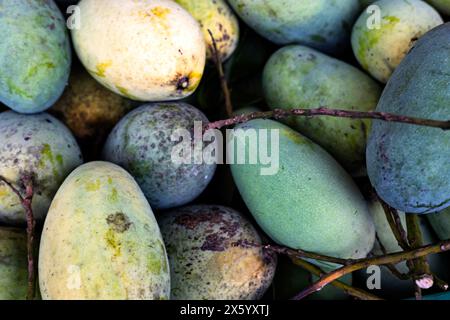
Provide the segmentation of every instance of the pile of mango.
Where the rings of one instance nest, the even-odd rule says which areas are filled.
[[[425,245],[450,238],[450,132],[437,128],[377,120],[330,117],[292,117],[274,120],[256,119],[234,126],[242,130],[256,129],[259,139],[268,130],[279,131],[276,150],[280,160],[276,174],[261,174],[267,164],[235,163],[228,165],[199,161],[173,162],[173,131],[184,129],[196,136],[195,122],[205,124],[231,116],[225,112],[225,97],[220,80],[227,82],[235,115],[261,110],[325,107],[353,111],[378,111],[434,120],[450,120],[450,22],[450,0],[313,0],[0,0],[0,299],[25,299],[27,294],[27,256],[26,213],[16,192],[25,193],[24,176],[32,176],[33,187],[32,209],[36,224],[37,297],[44,299],[289,299],[317,279],[287,259],[263,248],[263,244],[273,244],[343,259],[355,259],[401,251],[378,200],[374,200],[373,192],[398,212],[405,229],[407,215],[418,214]],[[369,292],[384,298],[402,299],[414,296],[413,281],[398,279],[382,266],[381,287]],[[450,257],[444,254],[427,258],[433,272],[446,281],[450,280]],[[367,290],[368,273],[363,270],[340,279],[346,283]],[[316,299],[349,299],[348,294],[328,286],[309,298]],[[328,273],[338,265],[310,260]],[[251,148],[245,139],[236,145],[244,151]],[[407,274],[407,263],[399,263],[396,268]],[[450,300],[449,293],[427,298]],[[223,62],[223,74],[216,70]]]

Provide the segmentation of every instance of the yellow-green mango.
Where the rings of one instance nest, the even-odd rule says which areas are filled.
[[[239,38],[239,24],[237,18],[225,0],[174,0],[189,12],[199,23],[202,29],[205,39],[207,47],[207,58],[209,59],[213,58],[214,53],[213,48],[213,42],[209,33],[208,30],[210,30],[217,45],[217,48],[222,61],[228,59],[235,50],[237,46]]]
[[[232,175],[242,197],[247,206],[261,228],[277,243],[294,248],[342,258],[363,258],[371,251],[375,238],[375,232],[373,222],[362,194],[348,174],[327,152],[307,138],[286,126],[275,121],[258,119],[236,126],[243,131],[234,130],[230,138],[235,142],[235,156],[230,158]],[[276,156],[272,158],[272,166],[270,170],[260,170],[269,167],[261,161],[251,164],[248,153],[244,156],[244,150],[253,147],[252,155],[263,153],[266,148],[269,154],[277,154],[279,160],[277,166]],[[244,164],[237,164],[238,155],[243,155]],[[246,135],[256,137],[249,140]],[[261,138],[266,137],[266,144]]]
[[[368,111],[375,109],[381,92],[380,86],[367,75],[350,65],[309,48],[297,45],[285,47],[274,53],[265,66],[263,76],[263,89],[269,107],[273,109],[315,108],[324,107],[349,110]],[[303,117],[292,117],[285,122],[320,145],[333,155],[350,173],[357,176],[365,174],[365,150],[367,137],[371,123],[367,120],[361,120],[326,117],[307,118]]]
[[[374,13],[365,11],[359,18],[354,26],[352,34],[352,47],[355,55],[362,67],[381,82],[386,83],[396,68],[417,40],[428,31],[443,23],[442,18],[436,10],[425,2],[420,0],[382,0],[372,3],[380,9],[380,26],[371,25],[371,18]]]
[[[32,204],[34,216],[38,221],[43,221],[50,205],[52,199],[61,184],[73,169],[83,163],[82,155],[75,139],[69,130],[59,121],[52,116],[46,113],[31,115],[18,114],[12,111],[7,111],[0,114],[0,174],[22,192],[24,191],[22,178],[26,175],[33,177],[33,188],[34,192]],[[0,183],[0,222],[12,225],[26,224],[25,212],[16,193],[4,183]]]
[[[204,70],[206,55],[206,46],[202,31],[197,21],[184,9],[174,1],[164,0],[147,0],[143,1],[127,0],[81,0],[78,4],[80,15],[79,28],[72,28],[71,31],[74,48],[80,60],[92,76],[103,85],[118,94],[131,99],[141,101],[157,101],[178,100],[186,97],[193,93],[199,84]]]
[[[164,244],[152,210],[136,182],[125,170],[113,164],[102,162],[91,162],[76,169],[65,181],[55,196],[46,219],[40,245],[39,263],[40,288],[43,299],[128,299],[132,300],[143,299],[168,299],[170,292],[170,279],[168,263]]]

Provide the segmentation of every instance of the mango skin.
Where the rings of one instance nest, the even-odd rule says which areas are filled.
[[[110,134],[104,147],[103,154],[104,159],[122,166],[132,174],[142,189],[153,208],[160,209],[165,209],[183,205],[193,200],[202,193],[211,180],[216,169],[216,164],[195,164],[193,158],[191,164],[177,164],[172,161],[172,151],[177,143],[171,141],[171,137],[177,129],[186,129],[193,133],[194,127],[194,121],[200,121],[204,124],[208,123],[208,119],[201,111],[185,103],[157,103],[144,105],[132,111],[119,122]]]
[[[76,169],[65,181],[54,198],[44,225],[40,248],[39,259],[40,286],[43,299],[114,299],[128,299],[132,300],[149,299],[168,299],[170,292],[170,279],[168,263],[164,244],[153,212],[136,182],[126,171],[116,165],[104,162],[91,162]]]
[[[381,26],[377,29],[369,29],[367,22],[373,13],[364,12],[355,23],[352,34],[352,45],[353,51],[361,66],[382,83],[386,83],[396,68],[417,40],[428,31],[443,23],[442,18],[436,10],[425,2],[420,0],[381,0],[373,3],[381,9]]]
[[[92,76],[104,86],[116,93],[130,99],[140,101],[156,101],[179,100],[192,94],[198,86],[204,70],[206,50],[203,34],[197,21],[185,10],[174,1],[164,0],[83,0],[79,2],[81,24],[80,28],[71,30],[75,51],[83,64]]]
[[[118,95],[108,90],[102,86],[82,68],[73,70],[69,79],[69,84],[62,96],[52,107],[49,112],[56,116],[73,132],[74,136],[82,140],[91,139],[98,139],[108,133],[126,113],[133,108],[133,102]]]
[[[375,81],[365,74],[352,66],[304,46],[295,45],[285,47],[274,53],[265,66],[263,76],[263,88],[267,103],[271,109],[280,108],[286,109],[327,107],[350,110],[371,111],[375,109],[382,89]],[[320,145],[333,155],[351,174],[358,176],[365,174],[365,152],[367,137],[372,122],[366,120],[357,120],[328,117],[307,118],[303,117],[291,117],[285,122]]]
[[[266,166],[259,164],[242,164],[230,164],[233,178],[244,201],[259,225],[275,242],[293,248],[344,258],[364,258],[372,248],[375,237],[374,226],[363,197],[351,178],[331,156],[320,147],[287,126],[271,120],[253,120],[247,123],[238,125],[236,129],[279,129],[279,171],[273,175],[261,175],[260,169]],[[237,135],[236,153],[244,151],[243,135]],[[267,138],[270,143],[267,149],[271,151],[271,143],[278,143]],[[266,134],[258,130],[258,135]]]
[[[427,0],[427,2],[431,4],[433,6],[438,10],[447,16],[450,15],[450,1],[448,0]]]
[[[230,5],[234,8],[235,12],[253,29],[261,35],[274,43],[282,45],[293,43],[299,43],[329,53],[336,52],[346,46],[349,38],[351,27],[359,12],[360,6],[358,0],[342,0],[338,1],[318,0],[313,1],[305,0],[229,0]]]
[[[0,227],[0,300],[22,300],[26,299],[27,291],[27,239],[25,231],[20,229]]]
[[[450,205],[450,147],[450,132],[436,128],[422,127],[412,125],[377,121],[373,125],[367,148],[367,167],[370,180],[380,197],[394,208],[405,212],[425,214],[442,210]],[[432,30],[420,39],[394,72],[383,93],[376,110],[421,118],[441,120],[450,118],[450,110],[447,103],[450,97],[450,87],[446,71],[450,72],[450,67],[441,61],[447,61],[450,51],[450,24],[447,23]]]
[[[174,0],[189,12],[199,23],[202,29],[205,39],[207,47],[207,59],[214,59],[213,42],[208,31],[210,29],[216,42],[221,60],[223,61],[230,57],[237,47],[239,38],[239,25],[238,20],[234,13],[224,0]]]
[[[450,239],[450,208],[449,208],[437,213],[427,215],[427,217],[434,230],[438,236],[441,240],[446,240]]]
[[[236,245],[239,241],[260,245],[261,239],[253,226],[236,211],[228,207],[205,205],[197,205],[180,208],[161,215],[159,222],[167,248],[171,269],[172,291],[171,289],[172,299],[179,300],[250,300],[259,299],[270,285],[276,268],[276,256],[267,255],[259,248]]]
[[[70,172],[84,161],[75,139],[69,130],[59,121],[49,114],[43,113],[32,115],[24,115],[8,111],[0,114],[0,165],[0,174],[23,192],[21,178],[25,174],[32,174],[34,178],[34,195],[32,204],[35,218],[40,222],[44,219],[53,197],[60,185]],[[16,194],[8,187],[0,182],[0,222],[14,225],[26,223],[25,212]]]
[[[37,113],[48,109],[61,95],[69,77],[71,61],[71,53],[70,44],[63,16],[53,1],[29,0],[18,0],[14,1],[2,1],[1,5],[0,26],[2,33],[2,40],[0,44],[0,101],[15,111],[22,113]]]

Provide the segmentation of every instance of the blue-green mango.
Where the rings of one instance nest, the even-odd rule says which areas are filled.
[[[278,44],[283,44],[300,43],[323,51],[330,52],[338,51],[348,44],[351,27],[359,12],[360,5],[358,0],[341,0],[337,1],[321,0],[229,0],[230,4],[241,18],[252,28],[257,32],[269,40]]]
[[[348,173],[322,148],[290,128],[276,121],[259,119],[237,126],[229,137],[228,150],[232,151],[231,145],[234,140],[234,155],[228,154],[233,177],[243,199],[259,225],[275,242],[290,247],[343,258],[364,258],[372,248],[375,237],[374,225],[364,199]],[[264,156],[266,148],[272,157],[272,162],[259,159],[251,159],[260,152]],[[253,148],[252,152],[243,153],[249,148]]]
[[[375,109],[381,93],[381,88],[377,82],[361,71],[350,65],[309,48],[298,45],[284,47],[274,53],[265,66],[263,76],[263,90],[269,107],[273,109],[278,108],[288,109],[301,108],[316,108],[324,106],[330,108],[365,111],[371,111]],[[285,121],[300,132],[320,145],[329,152],[349,171],[354,175],[365,175],[365,155],[366,141],[370,128],[371,122],[366,120],[348,119],[328,117],[315,117],[314,119],[302,117],[291,117]]]
[[[0,27],[2,38],[0,42],[0,101],[15,111],[22,113],[36,113],[46,110],[60,97],[68,81],[71,62],[71,53],[70,44],[64,18],[53,0],[0,0]]]
[[[423,214],[440,211],[450,205],[450,131],[444,131],[440,129],[406,124],[375,121],[369,139],[367,150],[367,169],[370,180],[381,198],[394,208],[406,212]],[[380,112],[389,112],[402,115],[440,120],[450,120],[450,83],[449,79],[450,69],[450,23],[435,28],[418,41],[393,74],[384,91],[376,110]]]

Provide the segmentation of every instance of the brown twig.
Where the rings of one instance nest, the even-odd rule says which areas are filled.
[[[387,264],[386,266],[392,274],[401,280],[406,280],[410,279],[410,276],[399,271],[395,265],[393,264]],[[387,255],[388,253],[378,236],[378,234],[376,234],[376,240],[378,243],[383,254],[383,255]]]
[[[233,108],[230,91],[228,85],[223,68],[222,60],[217,46],[217,43],[211,31],[208,28],[208,32],[211,38],[212,42],[212,47],[213,59],[216,66],[218,72],[223,93],[225,101],[225,105],[227,116],[231,117],[233,112]]]
[[[417,290],[416,296],[421,296],[421,289],[419,292],[418,288],[423,289],[428,289],[432,287],[434,283],[434,279],[427,261],[426,256],[419,258],[411,261],[413,267],[411,271],[413,274],[413,279],[415,280],[416,292]],[[419,217],[414,214],[406,214],[406,221],[408,233],[407,235],[409,244],[412,249],[420,248],[423,244],[422,233],[420,227]]]
[[[323,276],[325,272],[315,265],[307,261],[302,259],[303,258],[318,260],[344,265],[354,260],[349,260],[330,257],[313,253],[306,252],[302,250],[296,250],[275,245],[262,245],[246,241],[237,241],[232,245],[242,247],[261,248],[267,251],[288,256],[293,262],[295,264],[301,267],[307,271],[319,277]],[[362,300],[383,300],[378,297],[367,292],[361,289],[356,288],[339,281],[334,281],[330,284],[343,290],[348,294]]]
[[[366,268],[372,265],[377,265],[396,264],[400,262],[415,259],[432,254],[436,254],[450,250],[450,240],[447,240],[434,245],[425,246],[412,250],[390,254],[382,256],[356,260],[356,261],[351,264],[342,267],[324,276],[318,281],[298,294],[292,299],[302,299],[315,292],[320,291],[323,287],[347,274]]]
[[[33,186],[33,180],[32,176],[28,174],[24,174],[21,181],[25,189],[25,195],[23,196],[19,190],[15,187],[4,177],[0,176],[0,182],[2,182],[10,188],[18,197],[22,206],[24,209],[26,214],[27,228],[27,269],[28,273],[27,290],[27,299],[30,300],[34,299],[35,289],[35,275],[34,252],[35,224],[35,220],[33,215],[32,204],[33,197],[34,193]]]
[[[383,112],[369,111],[365,112],[361,111],[344,110],[336,109],[331,109],[324,107],[313,109],[275,109],[271,111],[267,111],[248,113],[240,115],[227,119],[209,123],[205,126],[205,130],[212,129],[219,129],[223,127],[237,124],[247,122],[254,119],[267,119],[272,118],[277,119],[281,119],[292,116],[302,116],[306,117],[325,116],[359,119],[372,119],[393,122],[404,123],[437,128],[444,130],[450,130],[450,120],[446,121],[443,121],[410,117]]]
[[[384,300],[374,295],[369,293],[361,289],[352,286],[338,280],[329,283],[332,285],[342,290],[349,295],[361,300]],[[292,262],[298,266],[311,273],[317,276],[322,277],[325,273],[323,270],[313,264],[306,261],[302,259],[294,258],[296,257],[291,257]]]

